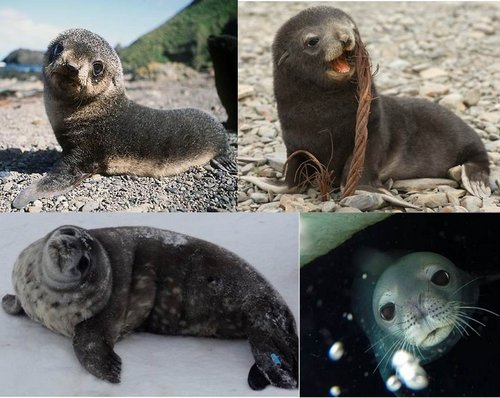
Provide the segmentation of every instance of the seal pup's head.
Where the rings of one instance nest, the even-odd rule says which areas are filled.
[[[88,102],[104,93],[108,97],[114,93],[119,94],[124,92],[123,74],[120,60],[115,50],[101,37],[85,29],[70,29],[61,33],[50,43],[44,56],[43,71],[45,85],[55,97],[74,99],[76,103]]]
[[[478,297],[478,287],[473,278],[459,269],[448,259],[438,254],[429,252],[417,252],[405,256],[384,271],[377,282],[373,295],[372,305],[373,315],[379,328],[396,339],[400,339],[412,352],[416,352],[437,347],[447,339],[459,340],[461,328],[467,321],[472,311],[467,308],[476,304]]]
[[[328,86],[332,84],[342,84],[350,81],[355,74],[355,52],[356,46],[361,39],[355,23],[347,14],[338,9],[325,6],[320,6],[307,9],[288,20],[279,30],[272,45],[274,70],[275,77],[283,73],[298,80],[311,81],[321,86]]]
[[[110,259],[103,245],[85,229],[73,226],[62,226],[49,233],[44,237],[32,243],[20,253],[13,268],[12,277],[15,292],[22,308],[30,318],[43,324],[50,329],[63,335],[72,336],[74,332],[74,326],[83,320],[88,319],[103,309],[109,300],[112,290],[112,269]]]
[[[41,273],[43,282],[49,287],[54,290],[75,290],[73,289],[85,290],[85,286],[98,284],[105,285],[105,280],[97,280],[110,273],[110,264],[100,244],[88,233],[84,229],[73,226],[61,226],[49,234],[46,238],[43,248]]]

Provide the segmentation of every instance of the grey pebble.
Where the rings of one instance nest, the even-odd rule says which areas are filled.
[[[479,212],[482,205],[482,201],[480,198],[472,196],[466,196],[460,201],[460,205],[467,209],[470,212]]]
[[[358,209],[362,211],[366,211],[378,209],[382,207],[385,203],[381,196],[376,194],[370,193],[363,193],[358,195],[350,196],[345,198],[340,201],[340,205],[346,207],[353,207]]]
[[[86,203],[85,203],[81,209],[79,209],[83,212],[90,212],[98,209],[100,205],[100,203],[96,201],[90,201]]]
[[[269,195],[265,193],[257,192],[253,192],[255,193],[250,194],[250,198],[256,203],[265,203],[269,202]]]

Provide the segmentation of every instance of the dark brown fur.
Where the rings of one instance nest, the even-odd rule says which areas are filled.
[[[273,43],[274,77],[274,88],[283,135],[288,155],[297,150],[308,150],[335,174],[334,186],[344,185],[353,151],[358,100],[356,94],[356,74],[344,77],[333,77],[328,74],[327,54],[338,56],[349,47],[351,40],[360,41],[360,36],[357,27],[350,17],[340,10],[329,7],[314,7],[306,10],[293,17],[280,28]],[[371,111],[368,123],[368,138],[364,170],[360,181],[361,185],[380,188],[387,179],[402,179],[432,177],[446,177],[449,169],[454,166],[463,164],[465,168],[465,178],[469,180],[473,192],[479,196],[489,196],[489,161],[483,144],[478,135],[457,116],[442,107],[422,99],[404,98],[395,98],[379,95],[373,83]],[[289,161],[286,177],[287,184],[292,187],[302,183],[296,177],[296,171],[305,159],[296,156]],[[313,49],[307,46],[307,38],[312,35],[319,37],[318,43]],[[354,71],[354,58],[348,57],[349,64]]]

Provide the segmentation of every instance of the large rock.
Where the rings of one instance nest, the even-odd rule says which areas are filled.
[[[43,63],[43,59],[44,51],[38,51],[26,49],[18,49],[8,54],[3,60],[3,62],[8,63],[23,65],[40,65]]]

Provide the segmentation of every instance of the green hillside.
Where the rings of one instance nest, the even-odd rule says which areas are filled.
[[[210,65],[210,60],[206,40],[208,36],[212,34],[217,35],[228,29],[235,31],[230,33],[236,34],[237,0],[194,0],[191,4],[158,28],[142,36],[128,47],[119,51],[120,57],[125,68],[134,68],[147,65],[154,62],[179,62],[184,63],[196,69],[204,68]]]

